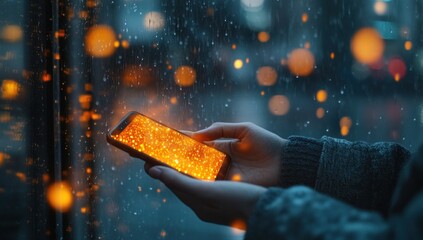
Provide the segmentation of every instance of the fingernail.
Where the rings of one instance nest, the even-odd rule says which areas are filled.
[[[149,170],[149,175],[153,178],[158,179],[160,176],[162,172],[160,168],[156,167],[154,167]]]

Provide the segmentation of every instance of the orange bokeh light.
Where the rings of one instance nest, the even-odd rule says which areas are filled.
[[[85,38],[85,49],[87,54],[91,56],[99,58],[103,58],[111,56],[115,52],[116,48],[115,49],[116,36],[114,30],[110,26],[106,25],[97,25],[88,29]]]
[[[176,84],[182,87],[188,87],[194,84],[194,83],[196,79],[196,73],[195,69],[189,66],[181,66],[179,67],[178,67],[174,74],[174,77]]]
[[[371,28],[362,28],[355,33],[351,41],[351,50],[353,55],[358,62],[365,64],[370,64],[374,63],[378,61],[382,58],[384,51],[385,44],[379,33],[375,29]]]
[[[303,13],[302,16],[302,22],[305,23],[308,21],[308,14],[307,13]]]
[[[241,179],[242,179],[240,174],[234,174],[231,178],[232,181],[241,181]]]
[[[275,115],[280,116],[284,115],[288,112],[290,108],[290,104],[289,100],[286,96],[282,95],[275,95],[269,100],[268,107],[271,113]]]
[[[71,207],[73,202],[73,198],[71,188],[66,182],[62,181],[63,182],[57,182],[49,186],[47,190],[47,198],[48,202],[53,209],[60,212],[64,212],[68,211]]]
[[[275,84],[277,80],[277,76],[278,76],[276,71],[273,67],[267,66],[262,66],[264,67],[260,67],[256,73],[256,77],[259,84],[259,85],[264,86],[271,86]]]
[[[262,31],[263,32],[259,32],[258,35],[258,40],[263,43],[268,42],[270,39],[270,34],[268,32]]]
[[[4,99],[10,100],[14,99],[18,96],[20,87],[19,83],[14,80],[6,79],[4,80],[3,81],[1,87],[1,98]]]
[[[404,46],[405,50],[410,51],[412,49],[413,45],[411,41],[406,41],[404,44]]]
[[[320,107],[316,110],[316,116],[318,119],[322,119],[325,115],[325,111],[324,108]]]
[[[0,38],[8,42],[13,43],[17,42],[21,40],[23,36],[23,31],[20,26],[16,25],[7,25],[3,27],[1,32],[0,34]]]
[[[241,59],[237,59],[233,62],[235,63],[233,64],[235,69],[241,69],[243,66],[243,61]]]
[[[349,133],[350,128],[346,126],[342,126],[340,130],[341,135],[344,136],[348,135]]]
[[[147,86],[154,81],[155,77],[155,75],[152,68],[148,67],[141,66],[135,65],[130,65],[124,69],[122,79],[125,86],[132,87],[145,87]]]
[[[403,60],[399,58],[394,58],[390,60],[388,64],[388,70],[392,77],[393,75],[394,79],[394,80],[398,82],[399,81],[406,75],[407,67]]]
[[[350,128],[352,124],[352,121],[350,117],[346,116],[345,116],[340,119],[340,123],[339,123],[341,127],[346,127]]]
[[[235,233],[242,233],[239,230],[245,231],[247,227],[247,225],[245,221],[241,219],[236,219],[230,223],[230,226],[235,229],[233,229]]]
[[[300,76],[304,77],[310,75],[313,71],[315,62],[314,55],[307,49],[301,48],[293,50],[289,55],[288,60],[288,67],[290,71],[293,75]]]
[[[319,90],[320,91],[317,91],[316,95],[316,99],[318,102],[322,102],[321,103],[326,101],[327,99],[327,91],[325,90]]]

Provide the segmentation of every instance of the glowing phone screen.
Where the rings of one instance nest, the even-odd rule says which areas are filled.
[[[115,134],[110,137],[165,164],[170,166],[179,171],[199,179],[208,180],[215,180],[226,158],[225,154],[204,144],[198,142],[172,129],[158,123],[148,118],[141,115],[136,115],[133,119],[119,134]]]

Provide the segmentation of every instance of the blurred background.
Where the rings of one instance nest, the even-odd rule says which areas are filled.
[[[202,222],[162,184],[149,178],[143,171],[143,161],[133,158],[106,143],[104,134],[129,111],[136,110],[177,129],[199,130],[217,121],[238,122],[253,122],[283,137],[302,135],[318,138],[324,135],[355,141],[396,141],[414,152],[423,140],[423,18],[423,0],[238,0],[234,1],[124,0],[83,0],[43,1],[1,0],[0,5],[0,225],[0,239],[243,239],[243,231]]]

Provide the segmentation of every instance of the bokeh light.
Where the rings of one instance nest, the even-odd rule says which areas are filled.
[[[270,34],[268,32],[262,31],[263,32],[259,32],[258,35],[258,40],[263,43],[268,42],[270,39]]]
[[[349,134],[350,128],[352,125],[352,121],[350,117],[346,116],[345,116],[341,118],[339,122],[340,128],[340,134],[343,136],[345,136]]]
[[[264,0],[241,0],[241,3],[245,6],[243,7],[252,8],[261,8],[263,6],[264,2]]]
[[[64,212],[68,211],[71,207],[73,202],[73,198],[71,188],[66,182],[62,181],[63,182],[57,182],[49,186],[47,190],[47,198],[48,202],[53,209],[60,212]]]
[[[375,13],[379,15],[383,15],[386,14],[388,7],[387,3],[383,1],[377,0],[374,4],[374,9]]]
[[[18,96],[20,87],[19,83],[14,80],[6,79],[4,80],[3,81],[1,87],[1,98],[4,99],[10,100],[14,99]]]
[[[327,99],[327,91],[325,90],[318,90],[316,94],[316,99],[318,102],[322,102],[321,103],[326,101]]]
[[[313,71],[315,62],[314,55],[307,49],[301,48],[293,50],[289,55],[288,58],[288,67],[290,71],[293,75],[304,77],[310,75]]]
[[[0,36],[2,40],[12,43],[13,43],[17,42],[21,40],[23,36],[23,31],[20,26],[16,25],[7,25],[2,28]]]
[[[236,59],[233,64],[234,68],[237,69],[241,69],[243,66],[243,61],[240,59]]]
[[[240,234],[245,230],[246,230],[247,225],[245,221],[241,219],[234,219],[236,220],[232,221],[230,225],[233,229],[234,233],[239,234]]]
[[[325,111],[324,108],[320,107],[316,110],[316,116],[318,119],[322,119],[325,115]]]
[[[152,11],[147,13],[144,18],[144,24],[145,28],[151,31],[157,31],[163,29],[165,22],[163,15],[159,12]]]
[[[134,65],[130,65],[124,69],[122,77],[123,83],[125,86],[132,87],[145,87],[147,86],[154,81],[155,77],[154,73],[152,68],[143,66]]]
[[[278,76],[276,71],[273,67],[267,66],[263,66],[258,69],[256,73],[256,77],[259,84],[259,85],[264,86],[271,86],[275,84],[277,80],[277,76]]]
[[[307,13],[303,13],[302,16],[302,22],[305,23],[308,21],[308,14]]]
[[[390,60],[388,64],[388,70],[390,74],[394,79],[394,80],[398,82],[399,81],[406,75],[406,65],[402,59],[398,58],[394,58]]]
[[[286,96],[282,95],[275,95],[269,100],[268,107],[270,112],[275,115],[280,116],[287,114],[290,108],[290,104],[289,100]]]
[[[88,29],[85,38],[85,49],[88,55],[99,58],[103,58],[111,56],[116,50],[115,46],[116,36],[114,30],[110,26],[106,25],[97,25]]]
[[[182,87],[188,87],[194,84],[194,83],[196,79],[196,70],[189,66],[179,66],[175,72],[174,75],[174,77],[176,84]]]
[[[378,61],[382,58],[384,50],[385,45],[383,40],[380,35],[375,29],[371,28],[363,28],[355,33],[351,41],[351,50],[353,55],[358,62],[365,64],[370,64],[374,63]]]
[[[404,49],[408,51],[410,51],[412,49],[413,45],[411,41],[405,41],[404,45]]]

